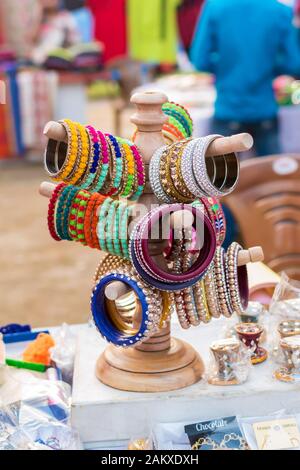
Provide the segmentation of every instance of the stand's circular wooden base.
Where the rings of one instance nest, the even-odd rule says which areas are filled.
[[[191,385],[197,382],[202,378],[204,371],[204,364],[198,353],[188,344],[181,340],[172,338],[170,348],[164,351],[154,352],[148,352],[135,349],[120,349],[113,346],[109,346],[97,361],[96,368],[96,376],[103,383],[113,388],[126,391],[141,392],[159,392],[177,390]]]

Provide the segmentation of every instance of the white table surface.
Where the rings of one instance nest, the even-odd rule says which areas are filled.
[[[152,393],[138,393],[115,390],[99,382],[95,375],[95,362],[106,346],[95,330],[84,325],[80,330],[78,341],[78,351],[76,360],[72,402],[72,423],[79,431],[85,445],[92,448],[98,446],[110,448],[114,445],[121,445],[133,437],[147,436],[156,424],[162,422],[179,422],[188,421],[193,422],[230,415],[253,416],[265,415],[288,407],[291,409],[300,406],[300,383],[287,384],[276,381],[272,376],[276,366],[271,360],[252,368],[251,374],[247,382],[241,385],[229,387],[212,386],[203,380],[192,386],[174,392]],[[173,336],[179,337],[190,343],[200,353],[207,367],[210,362],[209,344],[223,336],[227,321],[222,319],[184,332],[177,324],[172,325]]]

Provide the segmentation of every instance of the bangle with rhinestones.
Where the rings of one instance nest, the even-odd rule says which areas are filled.
[[[135,201],[139,199],[139,198],[143,193],[145,188],[146,180],[145,166],[141,155],[137,147],[132,143],[128,141],[127,141],[130,146],[132,152],[135,160],[135,167],[137,182],[137,187],[134,194],[130,197],[130,201]]]
[[[248,304],[249,294],[247,266],[238,266],[238,256],[242,248],[239,244],[234,242],[228,249],[226,255],[226,270],[227,286],[229,293],[231,304],[235,312],[239,315],[243,314],[247,308]]]
[[[227,286],[226,277],[225,252],[225,250],[221,247],[217,247],[214,262],[214,268],[217,287],[218,301],[219,306],[222,313],[225,317],[231,317],[234,312],[231,302]]]
[[[97,328],[101,335],[109,342],[117,346],[128,347],[132,347],[146,340],[159,330],[159,325],[162,309],[162,298],[160,293],[156,290],[144,284],[134,273],[131,269],[127,269],[121,268],[107,275],[101,276],[93,291],[91,302],[91,308],[94,321]],[[105,304],[105,289],[110,283],[117,281],[121,282],[134,291],[141,311],[141,319],[139,328],[130,332],[126,332],[119,330],[110,317]]]

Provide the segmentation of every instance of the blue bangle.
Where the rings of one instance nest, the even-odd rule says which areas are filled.
[[[156,325],[154,321],[149,322],[149,318],[154,316],[151,310],[151,306],[148,299],[153,300],[153,295],[149,296],[145,288],[140,287],[140,281],[128,275],[119,273],[112,273],[101,277],[93,292],[91,300],[91,309],[94,321],[97,328],[101,335],[109,342],[117,346],[132,347],[146,339],[150,334],[150,330],[154,334]],[[141,306],[141,321],[139,330],[131,335],[123,332],[116,327],[109,316],[105,304],[105,289],[111,282],[119,281],[124,283],[132,289],[133,289]],[[156,320],[159,322],[160,314]]]

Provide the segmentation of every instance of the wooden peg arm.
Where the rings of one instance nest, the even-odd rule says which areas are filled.
[[[59,141],[68,142],[68,137],[65,129],[63,125],[58,122],[52,121],[51,121],[46,124],[43,133],[47,138]]]
[[[238,261],[238,266],[242,266],[247,264],[250,263],[260,262],[264,261],[264,253],[262,247],[258,246],[257,247],[253,247],[248,249],[249,250],[242,250],[239,252]]]
[[[224,137],[214,140],[207,150],[206,156],[209,157],[227,154],[234,152],[238,152],[250,150],[253,145],[253,139],[251,135],[246,133],[242,133],[228,137]],[[53,121],[49,121],[46,125],[44,129],[44,135],[50,139],[60,141],[67,142],[67,134],[64,127],[60,123]]]
[[[237,134],[229,137],[225,137],[219,138],[213,141],[207,150],[206,157],[210,157],[215,156],[241,152],[250,150],[253,147],[254,141],[251,135],[247,133],[240,133],[242,134]]]

